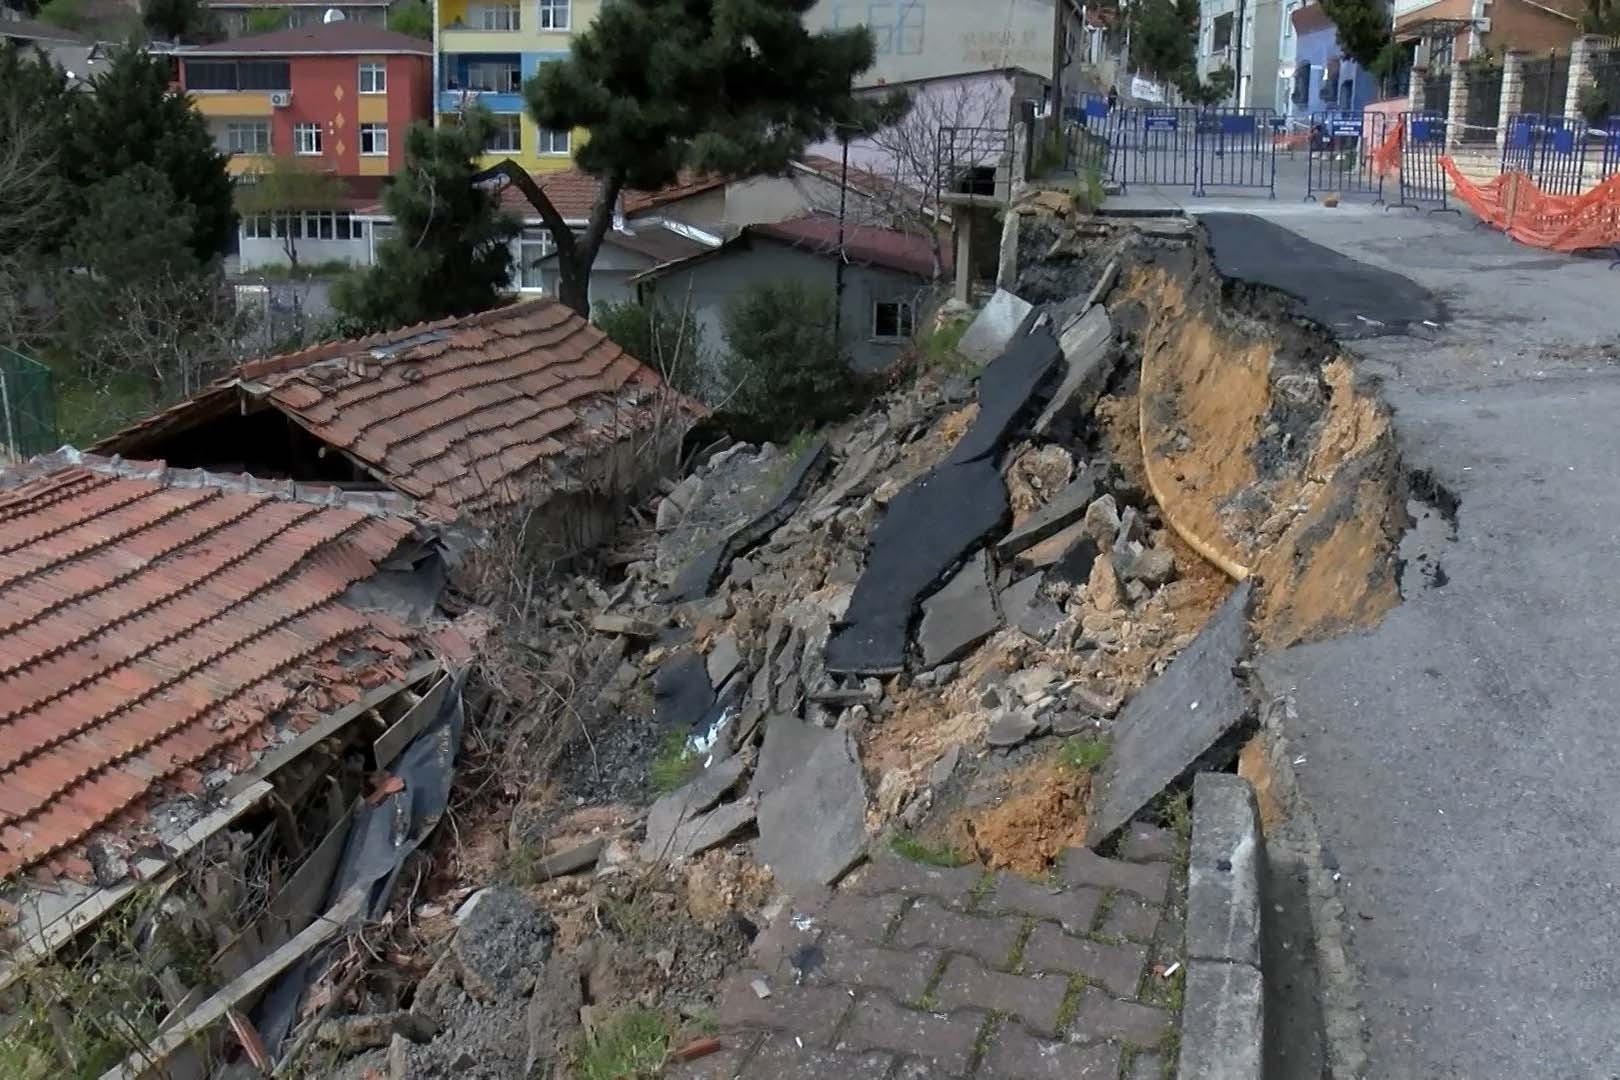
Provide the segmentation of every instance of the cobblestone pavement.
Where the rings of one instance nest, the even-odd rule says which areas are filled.
[[[1066,851],[1051,878],[1036,880],[974,866],[935,868],[884,855],[835,890],[795,900],[754,943],[750,967],[728,978],[718,1006],[722,1052],[665,1073],[680,1078],[891,1080],[968,1077],[1007,1080],[1160,1080],[1174,1066],[1181,973],[1166,981],[1152,969],[1181,959],[1186,884],[1175,866],[1176,837],[1167,831],[1136,824],[1121,843],[1121,858],[1108,860],[1082,848]]]

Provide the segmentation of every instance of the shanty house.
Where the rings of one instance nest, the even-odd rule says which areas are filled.
[[[448,319],[244,364],[193,398],[109,437],[95,451],[195,467],[330,484],[343,491],[391,490],[415,500],[422,514],[437,521],[472,520],[485,525],[490,512],[521,505],[535,510],[536,538],[555,555],[579,551],[604,539],[629,503],[669,465],[697,408],[664,386],[659,376],[566,307],[542,298],[458,319]]]
[[[756,283],[767,281],[796,281],[831,294],[837,292],[842,262],[842,292],[839,298],[840,339],[857,369],[877,372],[895,361],[912,339],[934,296],[935,249],[926,236],[891,228],[846,223],[841,231],[837,217],[814,212],[788,221],[750,225],[717,249],[653,268],[631,279],[644,299],[659,299],[677,309],[688,306],[704,329],[704,340],[713,347],[722,344],[726,309]],[[940,274],[949,274],[948,247],[946,243]]]
[[[435,528],[419,517],[408,499],[389,493],[364,494],[83,455],[69,448],[0,473],[0,897],[18,923],[25,955],[49,953],[156,874],[239,819],[324,793],[333,757],[362,742],[374,767],[386,767],[428,719],[417,706],[471,652],[455,627],[426,618],[445,574]],[[335,822],[311,811],[300,817],[316,836]],[[11,972],[0,962],[0,987]]]

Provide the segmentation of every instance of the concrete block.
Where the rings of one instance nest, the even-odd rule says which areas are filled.
[[[1226,746],[1236,755],[1236,735],[1250,712],[1248,695],[1233,673],[1235,666],[1248,655],[1250,640],[1246,620],[1253,587],[1247,582],[1238,586],[1207,623],[1192,644],[1159,676],[1134,697],[1119,715],[1112,754],[1094,781],[1093,809],[1086,842],[1093,849],[1115,835],[1164,790],[1200,764],[1213,765],[1211,751]]]
[[[1260,1080],[1262,1075],[1263,1043],[1263,994],[1260,970],[1249,965],[1195,960],[1189,962],[1184,996],[1180,1055],[1177,1074],[1179,1080]]]
[[[1065,373],[1059,386],[1033,427],[1037,435],[1044,434],[1061,415],[1078,417],[1089,415],[1111,377],[1118,355],[1114,340],[1114,330],[1107,309],[1101,305],[1092,305],[1085,313],[1062,329],[1058,341],[1065,365]]]
[[[1193,794],[1193,830],[1190,856],[1186,936],[1187,954],[1190,958],[1220,960],[1258,965],[1260,961],[1260,891],[1263,848],[1254,793],[1248,781],[1234,774],[1202,773],[1195,778]]]
[[[924,668],[932,668],[963,656],[1000,627],[1000,618],[990,586],[985,553],[981,550],[938,592],[923,604],[923,615],[918,636]]]
[[[997,556],[1004,562],[1033,545],[1048,538],[1084,515],[1097,490],[1096,474],[1082,465],[1073,481],[1021,524],[996,544]]]
[[[958,351],[964,358],[979,364],[986,364],[1000,355],[1010,342],[1033,308],[1028,302],[1004,289],[998,289],[968,327],[958,345]]]

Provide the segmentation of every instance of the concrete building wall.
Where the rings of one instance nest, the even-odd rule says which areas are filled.
[[[1212,73],[1228,66],[1236,72],[1241,68],[1240,82],[1229,104],[1251,108],[1278,108],[1279,49],[1284,0],[1244,0],[1240,23],[1239,0],[1201,0],[1197,71],[1201,78],[1208,79]],[[1230,32],[1223,41],[1217,30],[1230,25]]]
[[[876,39],[876,64],[860,79],[860,85],[870,86],[1018,66],[1050,77],[1055,57],[1056,7],[1052,0],[819,0],[804,19],[812,30],[867,25]]]
[[[711,348],[724,347],[724,315],[728,305],[761,281],[794,281],[832,293],[835,282],[835,263],[830,259],[767,241],[754,241],[747,249],[739,248],[697,261],[686,268],[674,271],[646,285],[646,292],[676,306],[686,303],[689,288],[692,310],[704,330],[704,343]],[[915,322],[920,326],[931,290],[917,277],[884,269],[852,265],[846,267],[841,315],[842,338],[857,370],[880,371],[897,359],[907,342],[877,340],[872,335],[874,303],[904,301],[914,303]]]
[[[941,126],[1008,128],[1012,124],[1017,104],[1024,99],[1044,99],[1046,83],[1040,77],[1025,72],[995,71],[932,80],[907,87],[914,99],[910,115],[901,122],[903,141],[894,138],[860,139],[850,142],[850,167],[867,169],[918,190],[931,191],[936,184],[934,148]],[[829,141],[813,146],[809,152],[837,160],[843,149],[837,141]],[[918,148],[915,154],[896,154],[892,148],[898,140]]]

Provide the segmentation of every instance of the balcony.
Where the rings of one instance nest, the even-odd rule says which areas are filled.
[[[501,113],[522,112],[523,100],[520,90],[522,79],[522,58],[520,53],[465,53],[443,56],[442,61],[441,85],[438,97],[438,111],[442,113],[455,112],[476,100],[492,112]]]
[[[439,113],[454,113],[476,101],[493,113],[511,113],[522,112],[524,108],[524,100],[522,94],[518,92],[468,91],[452,89],[441,90],[439,97],[438,108]]]
[[[532,48],[534,35],[521,30],[483,30],[460,25],[451,24],[440,27],[440,50],[445,54],[487,53],[496,52],[517,52],[526,47]]]

